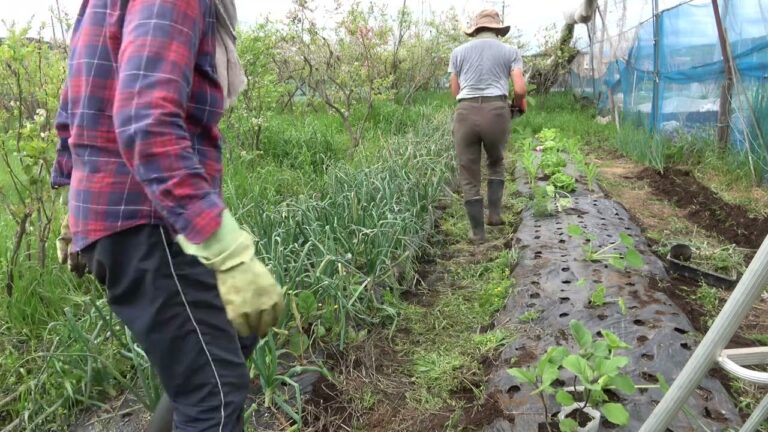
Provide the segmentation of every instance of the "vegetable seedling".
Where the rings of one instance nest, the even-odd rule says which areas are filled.
[[[622,271],[628,267],[637,268],[641,268],[645,265],[642,256],[635,247],[635,242],[632,237],[623,232],[619,234],[620,240],[602,248],[603,249],[596,250],[593,244],[596,239],[595,235],[586,231],[578,225],[573,224],[568,226],[568,234],[574,237],[584,238],[586,241],[583,246],[583,250],[585,254],[585,259],[589,261],[601,261],[609,264]],[[625,246],[626,252],[622,253],[617,250],[621,246]]]
[[[615,334],[607,330],[601,329],[602,339],[594,340],[590,331],[579,321],[574,320],[570,322],[571,335],[578,345],[578,350],[570,351],[564,347],[550,347],[545,355],[541,357],[534,367],[508,369],[508,373],[523,383],[530,384],[534,389],[533,394],[538,394],[544,409],[545,419],[549,419],[549,411],[544,394],[555,394],[556,401],[564,408],[576,405],[578,410],[582,411],[588,407],[599,410],[608,421],[619,426],[626,426],[629,422],[630,416],[622,404],[610,402],[606,392],[610,390],[630,395],[636,392],[637,388],[631,378],[621,372],[629,364],[629,357],[616,355],[618,351],[631,348]],[[564,369],[575,375],[573,386],[569,388],[562,384],[557,384]],[[574,430],[575,422],[565,419],[560,422],[560,430]],[[576,383],[581,385],[582,391],[576,392]]]
[[[594,191],[595,182],[598,172],[598,167],[593,162],[588,165],[584,165],[584,171],[587,178],[588,188],[592,191]]]
[[[558,172],[560,173],[555,174],[549,179],[548,184],[552,186],[557,190],[569,193],[576,191],[576,183],[575,179],[571,176],[562,172]]]

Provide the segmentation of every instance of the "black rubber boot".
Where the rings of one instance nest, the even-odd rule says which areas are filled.
[[[504,185],[505,181],[500,179],[490,179],[487,181],[488,201],[488,210],[487,225],[492,226],[500,226],[504,224],[501,214]]]
[[[483,202],[483,198],[477,198],[465,201],[465,207],[471,228],[469,235],[472,242],[477,243],[481,243],[485,241],[485,226],[483,218],[484,214]]]
[[[165,392],[163,394],[156,407],[151,419],[147,432],[173,432],[173,407],[171,401]]]

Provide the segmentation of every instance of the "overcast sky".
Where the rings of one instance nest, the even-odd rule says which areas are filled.
[[[564,10],[574,4],[575,0],[540,0],[528,2],[520,0],[506,0],[506,22],[520,28],[526,38],[532,41],[536,39],[537,32],[547,25],[555,23],[559,26],[563,21],[562,15]],[[50,22],[49,9],[55,5],[55,0],[0,0],[0,17],[6,21],[16,21],[17,25],[34,17],[36,23],[40,21]],[[283,19],[293,3],[289,0],[236,0],[241,24],[257,22],[267,16],[275,20]],[[494,7],[501,10],[502,0],[406,0],[409,6],[418,12],[422,10],[426,13],[443,11],[454,6],[463,19],[485,7]],[[75,15],[82,0],[59,0],[62,8],[71,15]],[[379,0],[380,3],[386,3],[394,12],[403,4],[403,0]],[[316,0],[318,4],[333,5],[334,0]],[[0,25],[0,34],[5,34],[5,26]]]
[[[526,42],[535,45],[541,34],[541,29],[552,24],[563,25],[563,12],[576,6],[582,0],[406,0],[407,4],[418,14],[431,15],[454,7],[462,18],[466,19],[481,9],[491,7],[501,11],[503,2],[506,2],[505,22],[520,29]],[[42,22],[50,23],[49,10],[56,5],[56,0],[0,0],[0,18],[4,21],[14,21],[18,24],[26,23],[28,19],[33,19],[36,25]],[[255,23],[267,17],[274,20],[282,20],[292,6],[292,0],[236,0],[241,24]],[[627,28],[651,16],[650,0],[609,0],[608,22],[617,22],[619,15],[614,5],[626,2],[628,6]],[[59,0],[62,9],[71,16],[75,15],[82,0]],[[393,13],[403,4],[403,0],[378,0],[378,3],[385,3]],[[663,9],[676,5],[684,0],[661,0],[660,4]],[[317,4],[331,8],[336,0],[315,0]],[[577,34],[585,42],[585,27],[580,25]],[[0,35],[5,34],[5,26],[0,23]],[[352,0],[339,0],[346,4]],[[50,30],[45,34],[50,38]]]

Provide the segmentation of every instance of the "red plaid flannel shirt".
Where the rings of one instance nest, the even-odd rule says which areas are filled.
[[[222,167],[218,125],[223,109],[223,94],[215,74],[215,10],[212,0],[83,0],[73,31],[67,76],[56,124],[60,141],[52,174],[52,187],[69,186],[69,219],[75,248],[80,249],[105,236],[141,224],[162,224],[196,243],[204,241],[218,229],[224,207],[220,191]]]

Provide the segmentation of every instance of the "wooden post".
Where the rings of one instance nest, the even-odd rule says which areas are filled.
[[[722,22],[718,0],[712,0],[712,5],[720,43],[725,70],[725,81],[721,89],[719,108],[717,137],[719,145],[724,149],[728,147],[730,131],[730,122],[731,100],[734,82],[735,74],[728,36]]]

